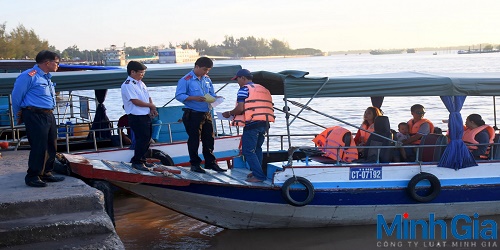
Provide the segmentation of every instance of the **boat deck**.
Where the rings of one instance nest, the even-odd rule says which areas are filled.
[[[155,166],[148,171],[142,171],[131,167],[131,163],[102,160],[94,160],[86,159],[80,156],[75,155],[63,154],[70,165],[73,172],[86,178],[94,179],[98,179],[110,181],[121,181],[138,183],[165,184],[181,186],[186,186],[192,183],[200,182],[227,185],[255,186],[258,187],[270,187],[274,185],[270,179],[263,182],[257,183],[246,182],[247,176],[251,171],[245,168],[233,168],[229,169],[225,172],[218,172],[211,170],[206,170],[204,174],[191,171],[190,167],[172,166],[165,166],[158,163],[153,163]]]

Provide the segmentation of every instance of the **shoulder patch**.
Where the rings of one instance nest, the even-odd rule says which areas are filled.
[[[133,80],[132,82],[135,84],[137,84],[137,82]]]
[[[186,80],[190,80],[192,77],[192,75],[189,75],[183,78]]]
[[[128,84],[129,84],[130,80],[127,80],[123,83]]]
[[[32,77],[37,73],[37,70],[33,69],[32,71],[27,74]]]

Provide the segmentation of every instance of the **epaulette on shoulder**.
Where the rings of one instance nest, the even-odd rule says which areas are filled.
[[[37,70],[34,69],[27,74],[31,77],[33,77],[37,72]]]
[[[192,75],[187,75],[187,76],[183,78],[186,80],[190,80],[192,77]]]
[[[125,83],[125,84],[129,84],[130,80],[126,80]]]

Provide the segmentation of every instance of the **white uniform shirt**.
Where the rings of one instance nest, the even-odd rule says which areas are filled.
[[[150,97],[146,85],[142,81],[138,81],[129,76],[126,80],[121,86],[121,92],[124,108],[126,114],[141,115],[147,115],[151,112],[149,107],[140,107],[135,105],[130,101],[133,99],[137,99],[147,103],[149,103],[149,99]]]

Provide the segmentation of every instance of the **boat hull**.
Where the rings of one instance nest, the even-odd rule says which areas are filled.
[[[285,228],[321,227],[355,225],[377,224],[377,215],[382,215],[390,221],[397,214],[409,213],[409,219],[428,219],[430,213],[435,214],[435,219],[449,219],[459,214],[472,215],[476,213],[482,215],[492,215],[500,213],[500,197],[490,197],[498,200],[472,201],[466,201],[469,195],[484,193],[484,188],[470,188],[466,188],[443,190],[440,198],[430,203],[418,203],[411,200],[404,189],[388,190],[365,190],[347,191],[317,190],[314,201],[307,206],[299,207],[288,205],[281,196],[281,190],[272,188],[247,190],[230,188],[222,186],[218,187],[202,185],[191,185],[184,187],[166,188],[162,186],[148,185],[123,182],[111,182],[115,185],[130,191],[156,203],[210,224],[230,229]],[[500,187],[494,187],[495,191],[489,186],[490,193],[499,193]],[[385,203],[391,196],[393,201],[405,201],[405,203],[392,202],[392,204]],[[194,190],[206,190],[201,193]],[[329,204],[319,204],[328,201]]]

